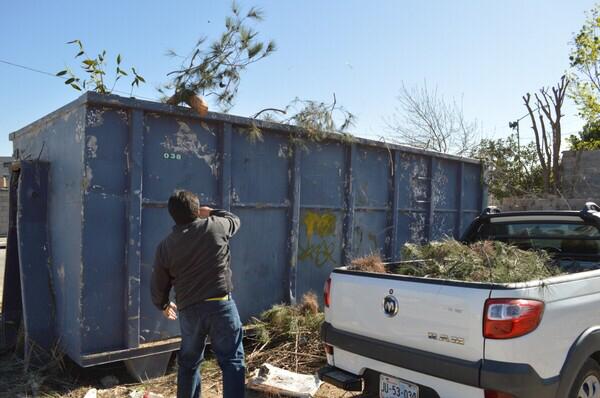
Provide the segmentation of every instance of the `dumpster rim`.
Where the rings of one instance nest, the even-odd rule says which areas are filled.
[[[28,125],[9,134],[10,141],[23,135],[31,132],[36,128],[81,106],[86,104],[120,108],[140,109],[147,112],[154,113],[166,114],[171,116],[226,123],[244,127],[256,126],[270,131],[277,134],[290,133],[306,134],[302,128],[285,124],[216,112],[209,112],[205,117],[201,117],[193,110],[186,107],[169,105],[163,103],[119,96],[112,94],[104,94],[88,91],[76,99]],[[350,141],[359,145],[380,148],[388,150],[396,150],[401,152],[426,156],[478,165],[482,165],[481,161],[477,159],[427,150],[400,144],[391,143],[353,136]],[[328,133],[325,139],[344,143],[346,139],[340,134]]]

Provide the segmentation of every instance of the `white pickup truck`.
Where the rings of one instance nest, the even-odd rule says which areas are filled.
[[[353,271],[343,268],[334,270],[325,286],[325,321],[321,330],[329,365],[319,371],[321,379],[344,389],[365,392],[366,396],[385,398],[600,398],[600,208],[589,202],[583,211],[534,211],[504,213],[488,208],[468,228],[462,241],[499,240],[524,248],[543,249],[556,256],[566,274],[548,279],[510,284],[480,283]]]

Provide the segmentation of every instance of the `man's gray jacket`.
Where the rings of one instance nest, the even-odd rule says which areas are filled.
[[[181,310],[190,305],[212,298],[224,297],[232,291],[231,272],[230,266],[231,258],[229,243],[230,238],[237,232],[240,226],[240,219],[233,214],[224,210],[213,210],[208,218],[199,218],[190,224],[174,226],[172,231],[157,247],[153,269],[151,285],[152,300],[155,306],[162,310],[169,304],[169,293],[172,285],[175,289],[177,308]]]

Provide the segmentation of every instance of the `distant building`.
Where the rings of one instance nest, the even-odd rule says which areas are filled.
[[[10,173],[10,169],[4,164],[12,161],[12,157],[0,157],[0,236],[6,236],[8,231],[9,203],[9,195]]]

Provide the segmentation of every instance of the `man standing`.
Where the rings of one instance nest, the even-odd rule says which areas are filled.
[[[175,223],[172,231],[157,247],[151,285],[152,301],[168,319],[175,320],[179,311],[181,335],[181,346],[178,356],[177,398],[199,398],[201,390],[201,380],[197,369],[203,360],[206,339],[209,335],[212,348],[223,374],[223,398],[243,398],[245,393],[245,370],[241,323],[235,303],[229,294],[232,290],[229,240],[240,227],[240,218],[229,212],[200,206],[198,197],[189,191],[177,191],[169,198],[168,210]],[[168,299],[172,285],[175,290],[177,306]]]

